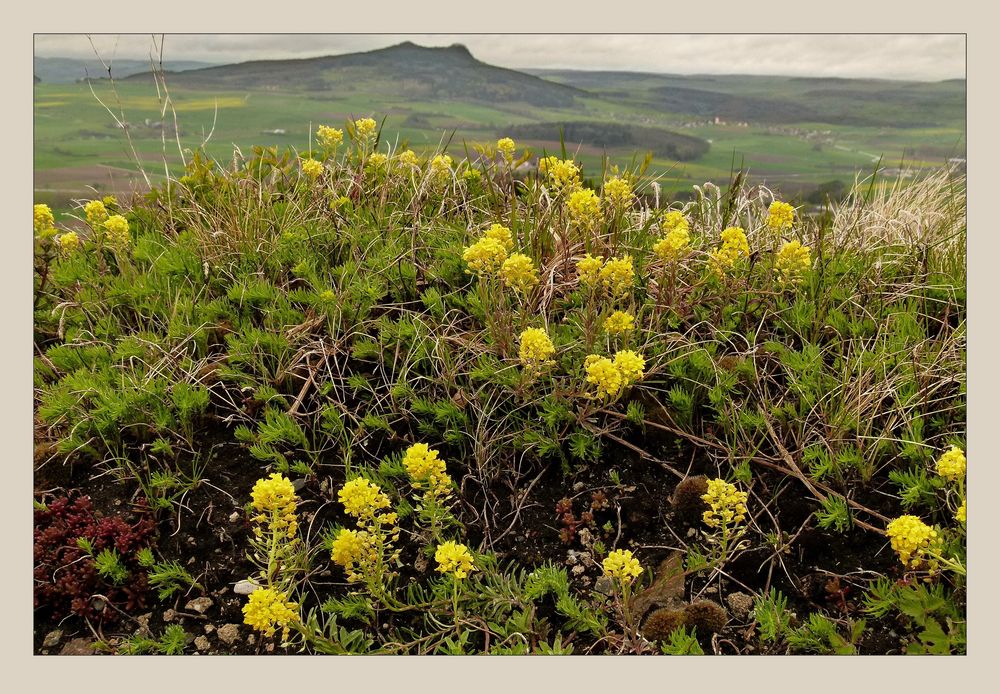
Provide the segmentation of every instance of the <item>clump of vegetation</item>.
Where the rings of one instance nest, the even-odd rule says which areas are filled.
[[[645,194],[645,168],[604,171],[592,189],[568,153],[542,154],[537,176],[515,177],[517,162],[532,158],[507,137],[462,160],[440,151],[427,158],[382,141],[374,118],[317,131],[317,147],[299,154],[260,147],[223,165],[195,152],[180,179],[170,179],[140,200],[82,205],[88,229],[59,231],[43,207],[36,207],[35,379],[39,433],[59,460],[110,474],[169,517],[217,464],[198,443],[208,433],[245,457],[246,535],[240,546],[254,566],[241,616],[263,641],[320,653],[694,653],[732,621],[706,590],[720,598],[750,580],[757,594],[755,650],[837,652],[861,648],[868,627],[842,588],[830,614],[793,615],[786,595],[771,584],[787,573],[795,544],[818,536],[829,552],[846,551],[843,536],[896,551],[899,562],[875,559],[871,570],[888,582],[858,586],[876,620],[899,610],[911,619],[910,643],[957,652],[964,647],[965,509],[964,409],[965,405],[964,188],[943,174],[897,188],[861,185],[828,215],[810,219],[738,174],[727,191],[706,183],[687,205],[664,208]],[[169,599],[201,584],[178,562],[143,552],[152,528],[78,533],[61,525],[43,545],[43,573],[83,570],[109,588],[134,580]],[[648,547],[679,546],[680,593],[646,619]],[[664,483],[657,495],[618,474],[622,461],[641,461],[678,486],[669,506]],[[578,518],[573,510],[577,478],[608,480]],[[539,505],[550,523],[554,504],[562,527],[547,532],[520,517]],[[659,513],[669,507],[692,527],[682,538]],[[180,633],[135,648],[184,650]],[[542,479],[554,493],[545,505],[530,500]],[[35,517],[44,534],[59,514],[48,508]],[[548,542],[540,556],[526,556],[528,536]],[[906,585],[930,585],[914,609]],[[569,572],[560,565],[576,539],[581,545]],[[338,582],[316,580],[330,570]]]

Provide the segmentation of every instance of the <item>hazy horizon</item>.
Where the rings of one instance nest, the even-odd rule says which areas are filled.
[[[162,40],[164,61],[196,61],[221,64],[261,60],[303,59],[380,49],[408,41],[424,46],[465,45],[478,60],[513,69],[617,71],[686,75],[759,75],[936,81],[965,78],[965,36],[953,34],[917,35],[740,35],[730,34],[604,35],[360,34],[338,35],[294,34],[169,34]],[[35,34],[35,57],[47,58],[103,59],[146,60],[154,50],[158,56],[161,35],[115,34]]]

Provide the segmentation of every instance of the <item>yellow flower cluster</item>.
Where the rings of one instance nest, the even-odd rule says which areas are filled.
[[[317,139],[321,147],[331,150],[339,146],[343,140],[343,130],[321,125],[317,128]]]
[[[520,334],[519,358],[525,367],[531,369],[536,369],[550,362],[550,358],[555,354],[555,348],[544,329],[536,328],[528,328]]]
[[[963,499],[961,504],[956,512],[955,517],[960,523],[965,524],[966,522],[966,501],[967,500]]]
[[[103,201],[99,200],[93,200],[84,205],[84,210],[87,221],[91,226],[96,226],[108,219],[109,214]]]
[[[516,145],[513,139],[505,137],[498,140],[496,144],[496,149],[503,157],[508,162],[512,162],[513,160],[516,149]]]
[[[630,350],[621,350],[615,354],[614,359],[594,354],[589,355],[584,362],[584,367],[586,374],[586,382],[597,386],[596,398],[607,399],[616,397],[623,389],[643,376],[645,363],[644,358],[640,355]]]
[[[746,235],[743,229],[739,227],[729,227],[721,233],[722,244],[716,249],[710,250],[710,261],[714,269],[720,273],[729,268],[733,267],[739,259],[749,257],[749,248]]]
[[[511,229],[499,224],[493,224],[484,232],[483,236],[497,241],[502,244],[506,251],[512,250],[513,246],[513,241]]]
[[[371,118],[362,118],[354,121],[355,138],[359,141],[364,142],[372,138],[375,134],[377,127],[377,122]]]
[[[538,271],[530,257],[520,253],[514,253],[504,261],[499,274],[504,285],[526,294],[534,286],[539,283]]]
[[[259,514],[252,519],[257,523],[266,524],[270,530],[278,534],[283,534],[290,539],[295,538],[298,530],[296,512],[298,499],[291,481],[278,473],[273,473],[266,479],[261,479],[256,482],[251,492],[252,506]],[[261,529],[257,527],[254,534],[261,535]]]
[[[77,233],[73,231],[69,231],[60,235],[58,238],[58,242],[60,250],[63,255],[68,255],[70,254],[79,248],[81,242]]]
[[[414,151],[408,149],[398,154],[398,161],[402,164],[409,166],[414,167],[419,165],[419,159]]]
[[[320,161],[310,158],[303,158],[301,162],[302,171],[310,178],[315,179],[319,177],[323,172],[323,165]]]
[[[381,490],[379,486],[361,477],[358,477],[346,483],[339,491],[338,498],[344,506],[346,513],[360,519],[373,519],[379,511],[390,506],[390,500]]]
[[[573,160],[562,160],[554,156],[539,159],[538,169],[540,174],[545,175],[555,195],[567,190],[574,190],[579,187],[580,183],[579,175],[580,169]]]
[[[287,594],[276,589],[260,587],[253,591],[250,595],[247,604],[243,606],[244,623],[261,632],[267,637],[272,636],[279,627],[283,629],[282,638],[287,640],[290,625],[298,621],[298,604],[289,600]]]
[[[492,275],[500,271],[508,257],[508,253],[513,247],[513,241],[510,229],[498,224],[494,224],[471,246],[463,249],[463,258],[469,266],[471,272],[478,275]]]
[[[784,243],[777,255],[775,266],[775,271],[782,283],[794,283],[802,279],[803,274],[811,267],[810,248],[802,245],[797,239]]]
[[[748,496],[748,492],[738,491],[735,485],[718,478],[713,480],[709,480],[707,493],[700,498],[711,507],[703,513],[703,522],[711,528],[723,528],[739,525],[745,518],[747,510],[746,503]]]
[[[790,205],[780,201],[775,201],[770,204],[766,221],[767,226],[773,231],[779,233],[792,227],[794,221],[795,209]]]
[[[895,519],[888,524],[886,530],[892,549],[897,552],[903,565],[915,569],[926,563],[930,571],[936,571],[939,562],[930,555],[941,553],[943,546],[943,542],[937,530],[929,526],[916,516],[910,515],[904,515]]]
[[[122,215],[113,215],[108,217],[104,225],[106,236],[110,244],[117,247],[124,247],[129,245],[130,241],[128,221]]]
[[[452,481],[446,470],[445,461],[439,457],[439,452],[422,443],[418,443],[409,447],[404,454],[403,464],[414,488],[425,491],[436,497],[445,497],[451,489]]]
[[[388,157],[386,154],[379,152],[374,152],[368,157],[367,166],[371,171],[380,171],[386,169],[388,162]]]
[[[628,180],[617,176],[607,180],[604,184],[602,192],[602,197],[608,206],[614,210],[622,210],[631,206],[635,200],[635,196]]]
[[[446,154],[437,155],[431,160],[430,173],[432,180],[439,185],[445,184],[451,180],[452,172],[452,158]]]
[[[364,531],[342,528],[338,532],[332,543],[331,550],[332,560],[337,564],[346,568],[350,568],[352,564],[359,561],[372,549],[369,534]]]
[[[472,168],[468,168],[462,172],[462,177],[468,186],[481,181],[481,171],[478,169]]]
[[[957,481],[963,479],[965,475],[967,463],[963,450],[955,446],[940,456],[936,463],[936,468],[937,474],[949,481]]]
[[[34,232],[39,233],[44,232],[54,228],[54,216],[49,206],[45,204],[35,204],[33,210],[33,218]]]
[[[622,375],[625,385],[628,385],[637,381],[644,376],[645,359],[639,354],[630,350],[621,350],[615,353],[613,363]]]
[[[604,328],[607,333],[614,335],[623,333],[634,329],[635,325],[634,317],[630,314],[622,311],[615,311],[604,320]]]
[[[446,574],[450,574],[457,579],[465,579],[471,572],[476,570],[473,559],[468,549],[465,545],[450,540],[438,545],[435,555],[435,559],[438,564],[436,571]]]
[[[603,560],[602,565],[603,571],[606,576],[616,579],[624,583],[629,584],[642,574],[642,568],[638,561],[630,550],[614,550]]]
[[[581,228],[589,228],[598,223],[601,218],[600,200],[593,190],[586,188],[573,191],[568,198],[566,205],[568,216],[572,224]]]
[[[600,273],[603,266],[603,256],[599,256],[595,257],[588,253],[577,264],[578,279],[583,286],[590,288],[596,287],[600,279]]]
[[[663,225],[665,232],[664,236],[653,245],[653,253],[661,260],[665,262],[672,262],[681,258],[689,248],[690,242],[689,223],[680,211],[671,211],[665,217]]]
[[[608,260],[601,269],[599,275],[601,284],[610,296],[618,298],[627,294],[634,284],[635,273],[631,256],[627,255],[620,258],[613,258]]]

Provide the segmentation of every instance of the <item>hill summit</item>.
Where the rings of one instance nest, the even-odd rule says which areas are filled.
[[[586,93],[577,88],[553,83],[532,75],[487,64],[475,58],[465,45],[455,44],[445,47],[425,47],[406,41],[396,45],[371,51],[302,59],[255,61],[168,73],[168,79],[172,85],[193,88],[230,88],[282,90],[303,90],[316,93],[329,92],[341,97],[353,94],[390,93],[409,100],[455,100],[490,103],[519,102],[548,107],[568,107],[574,104],[575,97]],[[132,76],[131,80],[151,79],[150,73]]]

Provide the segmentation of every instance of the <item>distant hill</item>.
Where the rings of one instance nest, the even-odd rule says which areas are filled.
[[[556,84],[525,73],[489,65],[474,58],[465,46],[458,44],[447,47],[424,47],[406,42],[387,48],[364,52],[303,59],[254,61],[172,73],[168,75],[169,84],[190,88],[306,91],[316,93],[334,93],[338,98],[375,93],[392,94],[406,100],[456,100],[488,103],[521,102],[544,107],[568,107],[586,93],[572,86]],[[132,81],[152,78],[147,74],[131,76]]]
[[[579,144],[605,149],[620,148],[636,151],[651,151],[655,156],[682,161],[694,160],[708,152],[710,144],[701,138],[676,133],[660,128],[626,125],[615,123],[575,121],[525,124],[509,126],[502,131],[520,140],[533,141],[560,141],[560,128],[568,149]]]
[[[34,59],[34,75],[45,83],[72,83],[87,77],[94,78],[107,77],[107,71],[99,59],[82,59],[58,57],[35,57]],[[150,71],[150,60],[115,59],[111,62],[112,76],[116,79],[124,78],[139,73]],[[208,67],[214,64],[205,62],[176,60],[177,61],[164,61],[164,68],[168,70],[185,70]]]
[[[610,71],[530,70],[537,76],[588,91],[597,96],[626,104],[705,119],[717,117],[727,121],[747,121],[760,124],[821,123],[842,125],[906,128],[964,124],[966,105],[966,80],[930,82],[840,78],[734,75],[682,75]]]

